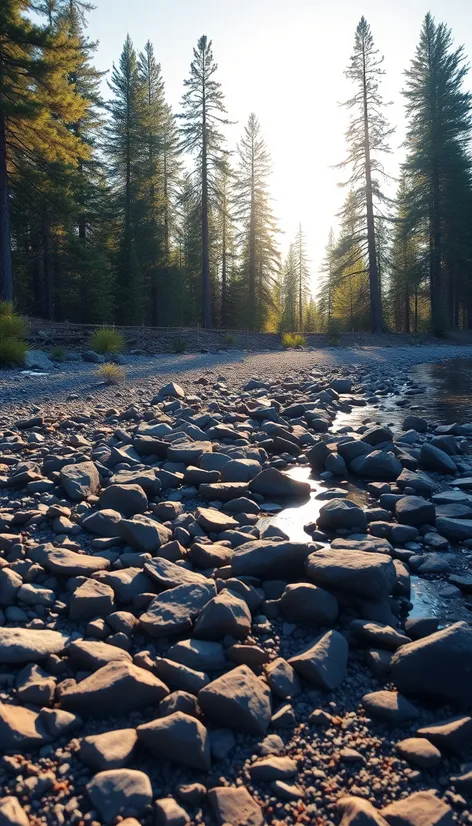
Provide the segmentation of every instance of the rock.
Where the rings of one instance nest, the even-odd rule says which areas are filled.
[[[63,633],[50,630],[23,628],[0,627],[0,663],[24,663],[35,662],[47,658],[50,654],[60,654],[67,645],[68,637]]]
[[[167,451],[167,456],[169,461],[177,462],[181,462],[187,465],[195,465],[203,454],[212,452],[212,444],[208,441],[191,441],[187,442],[175,442],[170,444]]]
[[[189,558],[193,564],[203,569],[216,567],[217,568],[230,564],[233,556],[233,549],[218,543],[204,543],[194,542],[190,548]]]
[[[436,524],[437,529],[440,535],[445,537],[449,540],[456,542],[464,541],[472,539],[472,520],[470,519],[438,517]]]
[[[16,677],[17,699],[22,703],[35,705],[40,707],[52,705],[56,686],[54,678],[36,664],[31,664],[25,666]]]
[[[202,498],[208,501],[217,500],[215,501],[229,502],[230,500],[237,499],[245,495],[248,490],[248,483],[227,482],[227,483],[218,482],[216,483],[201,483],[199,487],[199,493]]]
[[[210,743],[207,730],[199,720],[182,712],[176,712],[165,717],[156,719],[148,723],[138,726],[137,733],[140,742],[156,756],[163,759],[167,759],[177,763],[197,769],[208,770],[211,764]]]
[[[0,798],[0,826],[29,826],[29,819],[26,813],[22,807],[17,797],[11,796]]]
[[[308,558],[305,565],[306,573],[308,579],[318,585],[341,590],[354,595],[378,601],[386,598],[393,590],[396,580],[396,572],[392,560],[384,554],[365,552],[353,550],[323,550],[311,554]]]
[[[135,550],[139,552],[154,554],[160,547],[170,541],[172,534],[171,530],[160,523],[147,516],[138,513],[133,519],[123,519],[119,524],[119,531],[121,538]]]
[[[234,459],[224,465],[224,466],[221,470],[221,481],[226,482],[249,482],[257,475],[261,472],[261,467],[258,461],[247,459]]]
[[[296,583],[287,585],[283,592],[280,601],[281,608],[289,622],[322,625],[320,626],[331,625],[336,621],[338,613],[338,602],[329,592],[317,586],[307,583]]]
[[[453,826],[454,822],[452,809],[430,791],[420,791],[392,803],[380,811],[390,826]]]
[[[396,744],[396,748],[402,757],[409,762],[421,768],[431,768],[439,764],[441,760],[441,753],[430,741],[422,737],[412,737],[401,741]]]
[[[434,524],[436,520],[435,507],[433,504],[422,498],[417,496],[404,496],[396,502],[395,509],[395,514],[398,521],[403,524],[416,527],[427,524]]]
[[[236,529],[240,526],[236,519],[213,508],[206,508],[198,507],[195,513],[195,520],[203,529],[209,533],[215,532],[216,533],[231,529]]]
[[[226,660],[223,646],[220,643],[196,639],[189,639],[177,643],[169,648],[167,655],[170,659],[183,664],[190,668],[200,671],[207,672],[223,670],[226,666]]]
[[[109,509],[120,512],[126,517],[131,517],[137,514],[144,513],[148,507],[148,501],[145,491],[138,485],[128,485],[112,484],[105,488],[102,492],[99,499],[99,507],[105,509]]]
[[[86,786],[87,793],[93,806],[98,812],[101,818],[107,823],[113,823],[118,816],[125,817],[130,814],[140,817],[152,802],[152,788],[148,775],[141,771],[130,769],[112,769],[97,773]]]
[[[455,474],[457,471],[457,466],[451,457],[441,449],[427,442],[424,442],[421,448],[419,462],[420,460],[420,465],[423,469],[438,472],[444,474]]]
[[[404,420],[402,424],[402,430],[408,430],[412,429],[415,430],[419,433],[426,433],[428,425],[427,420],[421,417],[413,415],[408,415]]]
[[[301,689],[297,675],[291,665],[281,657],[279,657],[269,663],[265,668],[265,672],[268,684],[275,695],[284,699],[290,698],[296,695]]]
[[[135,748],[138,738],[134,728],[119,729],[95,735],[89,735],[80,740],[79,757],[85,764],[98,771],[122,768],[128,763]]]
[[[320,530],[333,532],[339,529],[356,529],[360,533],[365,533],[367,529],[367,524],[364,512],[359,506],[347,499],[332,499],[322,505],[317,522],[317,525]]]
[[[28,349],[25,353],[23,362],[25,369],[30,370],[49,371],[54,370],[54,364],[48,356],[46,352],[35,349]]]
[[[363,620],[353,620],[350,625],[349,629],[356,639],[367,646],[394,651],[403,645],[411,642],[411,639],[390,626]]]
[[[99,364],[103,364],[105,361],[105,356],[97,353],[92,350],[87,350],[82,353],[82,357],[85,362]]]
[[[22,585],[23,581],[22,577],[12,569],[6,567],[0,570],[0,606],[8,606],[15,605],[18,591]]]
[[[472,770],[463,772],[461,775],[450,777],[450,782],[460,794],[462,794],[466,797],[472,795]]]
[[[338,631],[329,631],[316,639],[300,652],[289,659],[289,663],[293,666],[295,670],[309,682],[319,688],[329,691],[333,690],[339,686],[345,677],[348,658],[348,645],[346,640]]]
[[[100,641],[78,640],[68,645],[66,652],[70,659],[79,667],[87,671],[94,671],[111,662],[120,661],[131,662],[131,657],[128,652],[116,646]]]
[[[261,471],[249,484],[249,489],[254,493],[260,494],[267,498],[276,500],[280,498],[307,499],[309,498],[311,490],[310,484],[293,478],[281,472],[275,468],[268,468]]]
[[[289,779],[295,776],[297,772],[297,765],[295,761],[289,757],[271,756],[258,761],[250,766],[249,771],[252,779],[256,782],[270,782],[276,780],[282,780]]]
[[[111,662],[83,680],[79,683],[70,686],[61,692],[60,699],[60,706],[67,710],[77,711],[85,715],[96,716],[109,716],[119,709],[122,714],[151,705],[156,705],[169,693],[166,685],[151,673],[128,662]]]
[[[243,730],[252,734],[265,734],[269,726],[271,718],[270,688],[261,680],[247,666],[242,665],[237,667],[213,681],[199,692],[199,703],[206,717],[215,724]]]
[[[156,558],[144,564],[144,569],[146,573],[157,585],[159,590],[162,591],[184,585],[192,585],[196,584],[206,586],[208,585],[208,579],[203,575],[176,564],[164,558]]]
[[[66,548],[56,548],[51,545],[41,545],[32,549],[29,554],[30,558],[55,575],[62,577],[89,576],[93,573],[107,569],[110,564],[110,560],[104,557],[81,554]]]
[[[99,537],[118,538],[120,535],[119,525],[123,518],[121,514],[117,511],[109,509],[103,509],[87,515],[81,522],[82,528]]]
[[[472,629],[464,622],[459,622],[428,636],[403,646],[394,654],[391,665],[393,681],[402,692],[421,696],[460,705],[469,704],[472,693]]]
[[[202,584],[181,585],[166,591],[152,599],[147,608],[146,612],[140,616],[140,624],[152,637],[161,637],[181,633],[191,628],[194,620],[215,594],[215,584],[208,580],[208,583]]]
[[[71,596],[69,604],[69,616],[71,620],[79,622],[97,617],[104,617],[111,613],[114,609],[114,593],[112,588],[104,582],[88,579],[75,590]]]
[[[244,787],[219,786],[210,790],[208,794],[208,799],[218,826],[252,826],[264,826],[265,820],[261,808],[255,801]]]
[[[412,471],[406,468],[405,467],[396,481],[398,487],[402,490],[407,487],[412,488],[417,495],[422,496],[430,496],[434,488],[434,484],[431,478],[427,474],[420,471]]]
[[[419,715],[418,709],[413,705],[404,697],[396,692],[384,690],[381,690],[363,695],[362,703],[368,715],[373,718],[394,726],[417,719]]]
[[[206,673],[192,669],[182,664],[166,658],[157,658],[154,662],[153,666],[151,670],[173,690],[181,690],[197,696],[199,690],[209,683],[210,679]],[[137,658],[135,662],[139,665]]]
[[[441,749],[460,755],[466,754],[472,741],[472,717],[468,716],[459,716],[440,721],[418,729],[417,734],[419,737],[426,738]]]
[[[225,589],[206,604],[197,620],[194,630],[194,635],[199,639],[219,640],[228,635],[238,639],[243,639],[248,636],[251,626],[251,613],[245,601],[232,592]]]
[[[155,822],[156,826],[190,826],[191,821],[185,810],[171,797],[163,798],[155,802]]]
[[[350,471],[365,478],[381,481],[395,481],[401,473],[403,468],[401,463],[394,454],[380,450],[376,450],[364,456],[360,456],[351,461],[350,466]]]
[[[170,398],[181,399],[185,398],[185,392],[181,386],[174,382],[172,382],[159,389],[158,395],[153,398],[151,403],[154,404],[158,403],[158,401],[166,398]]]
[[[337,808],[343,814],[339,826],[388,826],[387,822],[380,813],[368,800],[352,796],[342,797],[337,801]]]
[[[51,739],[42,723],[39,714],[23,707],[0,703],[0,751],[20,753],[33,749],[39,748]]]
[[[100,482],[98,471],[94,463],[90,461],[86,461],[75,464],[67,465],[60,470],[60,479],[68,497],[74,501],[80,501],[97,492]]]
[[[293,576],[302,571],[305,561],[316,546],[306,543],[264,540],[255,540],[243,544],[236,548],[231,563],[232,570],[235,577],[248,576],[253,576],[260,579],[289,576]]]
[[[236,744],[236,739],[231,729],[225,729],[215,729],[210,732],[210,745],[212,757],[217,760],[225,760]]]

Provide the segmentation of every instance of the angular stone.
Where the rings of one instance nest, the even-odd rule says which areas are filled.
[[[89,579],[84,582],[75,590],[71,596],[69,604],[69,616],[71,620],[79,622],[97,617],[104,617],[111,613],[114,609],[114,593],[112,588],[105,583],[95,580]]]
[[[86,461],[75,464],[67,465],[60,470],[60,479],[68,497],[74,501],[81,501],[96,493],[99,487],[100,481],[98,471],[94,463],[90,461]]]
[[[68,638],[66,634],[50,630],[23,628],[0,627],[0,663],[24,663],[35,662],[46,658],[52,654],[60,654],[67,644]]]
[[[307,583],[294,583],[286,586],[280,600],[280,606],[288,621],[305,624],[331,625],[336,621],[338,614],[338,603],[335,597],[323,588]]]
[[[120,661],[131,662],[131,657],[128,652],[116,646],[100,641],[78,640],[69,644],[66,650],[68,657],[79,667],[87,671],[95,671],[111,662]]]
[[[374,719],[378,719],[386,723],[396,726],[417,719],[419,715],[419,710],[406,699],[406,698],[394,691],[381,690],[363,695],[362,703],[368,715]]]
[[[353,620],[350,624],[349,629],[358,640],[367,646],[394,651],[403,645],[410,643],[411,639],[390,626],[364,620]]]
[[[105,488],[102,492],[99,499],[99,507],[105,509],[109,509],[120,512],[124,516],[128,518],[140,513],[144,513],[148,507],[148,500],[146,494],[142,488],[138,485],[129,484],[129,485],[112,484]]]
[[[98,772],[86,786],[86,790],[93,806],[105,823],[113,823],[118,816],[125,817],[130,814],[140,817],[152,802],[152,787],[148,775],[141,771],[130,769],[113,769],[106,771]]]
[[[261,466],[258,461],[249,459],[234,459],[224,465],[224,466],[221,470],[221,482],[249,482],[261,472]]]
[[[199,703],[206,717],[213,723],[243,730],[253,734],[265,734],[269,726],[271,718],[270,688],[261,680],[246,666],[242,665],[216,679],[199,692]]]
[[[168,590],[157,596],[150,602],[146,612],[139,617],[140,624],[151,636],[156,637],[171,635],[181,633],[191,628],[193,621],[215,594],[216,590],[214,582],[208,581],[203,584],[182,585]]]
[[[427,524],[434,524],[436,519],[435,506],[431,503],[421,497],[415,496],[405,496],[397,501],[395,507],[395,514],[398,521],[403,524],[417,527]]]
[[[260,494],[267,498],[278,500],[279,498],[308,499],[311,492],[310,484],[293,478],[283,473],[275,468],[268,468],[263,470],[257,475],[252,480],[249,484],[249,488],[252,492]]]
[[[421,768],[430,768],[439,764],[441,760],[441,753],[428,739],[421,737],[412,737],[401,741],[396,744],[396,748],[404,759],[413,764]]]
[[[0,749],[4,752],[14,752],[19,753],[40,747],[51,739],[42,723],[39,714],[23,707],[0,703]]]
[[[250,767],[249,771],[252,779],[256,782],[270,782],[276,780],[282,780],[289,779],[295,776],[297,772],[297,763],[289,757],[279,756],[271,756],[253,763]]]
[[[0,826],[29,826],[30,821],[26,813],[22,807],[17,797],[11,796],[0,798]]]
[[[392,679],[400,691],[460,705],[469,705],[472,694],[472,629],[464,622],[458,622],[429,636],[403,646],[392,657]]]
[[[255,540],[243,544],[236,548],[233,555],[231,565],[234,576],[238,577],[245,576],[253,576],[262,579],[291,576],[302,572],[305,561],[313,551],[314,546],[309,543],[301,543],[281,541],[261,540]]]
[[[119,729],[85,737],[80,741],[79,756],[81,760],[89,766],[98,771],[121,768],[127,764],[135,748],[138,738],[134,728]]]
[[[170,541],[172,534],[171,530],[155,520],[147,516],[138,513],[133,519],[123,519],[119,524],[119,530],[121,538],[135,550],[141,552],[153,554],[163,545]]]
[[[472,539],[472,519],[438,517],[436,524],[437,529],[440,535],[445,537],[452,542],[458,542]]]
[[[146,573],[157,585],[160,591],[162,591],[182,585],[191,585],[195,584],[204,585],[208,585],[208,578],[201,574],[197,573],[163,558],[156,558],[144,564],[144,569]]]
[[[105,570],[110,566],[110,561],[104,557],[82,554],[66,549],[62,549],[56,548],[51,545],[43,545],[35,548],[30,552],[30,558],[57,576],[67,577],[80,576],[88,576],[95,572]]]
[[[155,826],[190,826],[191,822],[189,817],[184,809],[171,797],[159,799],[155,803]],[[127,826],[127,824],[122,825]]]
[[[123,518],[121,514],[117,511],[109,509],[103,509],[86,516],[81,522],[82,528],[99,537],[112,538],[117,538],[120,536],[119,525]]]
[[[210,743],[207,730],[203,724],[195,718],[181,712],[176,712],[165,717],[156,719],[146,724],[138,726],[137,733],[140,742],[156,756],[165,759],[198,769],[208,770],[211,764]]]
[[[455,474],[457,471],[457,466],[451,457],[441,449],[429,443],[425,442],[421,447],[420,456],[420,466],[426,470],[434,471],[444,474]]]
[[[208,798],[215,818],[218,826],[227,826],[229,823],[232,826],[264,826],[265,821],[261,808],[244,787],[219,786],[209,791]]]
[[[300,652],[289,659],[289,662],[301,676],[317,687],[331,692],[340,685],[346,674],[348,655],[348,644],[345,638],[337,631],[329,631],[316,639]]]
[[[274,694],[284,699],[290,698],[296,695],[301,689],[298,678],[292,666],[280,656],[266,665],[265,670],[267,681]]]
[[[320,530],[334,531],[338,529],[358,529],[359,533],[366,533],[367,525],[365,514],[359,506],[347,499],[335,499],[330,500],[321,506],[317,524]]]
[[[212,452],[212,443],[208,441],[196,442],[192,441],[190,442],[179,442],[170,444],[167,452],[167,456],[170,461],[177,462],[181,462],[187,465],[195,465],[203,454]]]
[[[61,707],[87,715],[102,717],[113,715],[118,708],[122,714],[151,705],[157,705],[169,692],[167,686],[151,673],[128,662],[111,662],[80,682],[65,689],[60,696],[60,703]]]
[[[401,473],[403,468],[401,463],[397,457],[392,453],[380,450],[376,450],[364,456],[360,456],[354,459],[350,464],[350,470],[354,473],[366,478],[378,481],[395,481]]]
[[[194,635],[199,639],[218,640],[223,639],[227,634],[237,639],[243,639],[248,636],[251,626],[251,614],[246,602],[230,591],[225,589],[206,604],[197,620],[194,630]]]
[[[194,542],[191,547],[189,557],[192,563],[199,567],[204,569],[216,567],[218,568],[231,563],[233,553],[233,549],[222,544],[216,543],[204,543]]]
[[[216,483],[202,483],[199,487],[199,492],[202,498],[208,501],[212,501],[212,500],[225,502],[244,496],[248,489],[248,483],[227,482],[227,483],[218,482]]]
[[[396,571],[392,560],[387,555],[351,550],[319,550],[308,557],[305,566],[307,578],[315,584],[341,590],[354,595],[378,601],[382,600],[389,596],[393,590],[396,580]]]
[[[452,809],[430,791],[420,791],[412,794],[390,804],[380,811],[390,826],[453,826],[454,820]]]
[[[177,643],[168,650],[167,655],[170,659],[183,664],[190,668],[200,671],[206,672],[217,671],[225,669],[227,663],[223,646],[217,642],[195,639],[189,639]]]
[[[472,717],[468,716],[458,716],[440,721],[418,729],[417,734],[420,737],[424,737],[440,748],[460,755],[466,754],[472,742]]]
[[[206,508],[198,507],[195,513],[195,520],[205,531],[218,533],[230,529],[236,529],[239,527],[239,523],[232,517],[213,508]]]

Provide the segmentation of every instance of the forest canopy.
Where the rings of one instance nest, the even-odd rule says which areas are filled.
[[[345,196],[328,238],[321,273],[315,273],[306,249],[310,227],[300,223],[293,239],[282,238],[271,193],[271,155],[258,114],[249,111],[236,146],[228,145],[228,128],[232,122],[215,57],[218,45],[202,34],[189,57],[180,105],[173,110],[167,98],[163,72],[152,42],[134,44],[129,35],[109,72],[103,73],[94,66],[97,44],[87,37],[87,17],[94,7],[81,0],[3,0],[0,9],[0,297],[27,315],[60,321],[283,331],[359,330],[442,333],[452,328],[472,328],[472,182],[471,173],[472,97],[464,84],[469,67],[463,48],[457,45],[448,26],[427,14],[422,23],[413,60],[405,68],[402,94],[406,127],[405,153],[398,180],[385,175],[385,158],[395,149],[395,132],[382,91],[384,66],[368,22],[362,17],[354,33],[352,53],[346,56],[346,76],[352,94],[343,104],[346,114],[346,151],[335,171]]]

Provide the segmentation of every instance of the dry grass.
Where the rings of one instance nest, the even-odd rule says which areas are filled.
[[[120,366],[113,363],[106,363],[99,366],[96,371],[96,375],[104,382],[109,385],[114,385],[124,381],[126,374],[125,370]]]

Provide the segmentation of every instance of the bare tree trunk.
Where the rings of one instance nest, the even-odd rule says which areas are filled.
[[[378,333],[383,331],[383,326],[380,285],[377,261],[374,217],[373,206],[373,197],[371,168],[369,126],[365,60],[364,54],[363,81],[364,127],[364,147],[366,191],[367,234],[368,246],[371,319],[372,332]]]
[[[13,287],[11,245],[10,220],[10,212],[8,188],[8,179],[6,149],[5,118],[3,112],[0,111],[0,299],[9,302],[13,301]]]
[[[211,328],[212,324],[211,299],[210,269],[209,264],[209,238],[208,215],[208,171],[207,160],[206,91],[205,76],[203,73],[202,104],[202,133],[203,137],[202,148],[202,190],[201,213],[202,245],[202,315],[204,328]]]
[[[404,302],[404,329],[406,333],[410,333],[410,297],[409,293],[408,284],[405,285]]]
[[[222,294],[221,298],[222,302],[221,311],[221,320],[223,329],[226,329],[228,313],[227,302],[228,301],[227,294],[227,262],[226,239],[226,199],[225,197],[223,207],[222,242]]]
[[[44,303],[44,317],[49,320],[53,320],[53,306],[52,283],[52,279],[50,255],[50,248],[49,229],[46,216],[44,216],[42,224],[42,247],[43,269]]]

